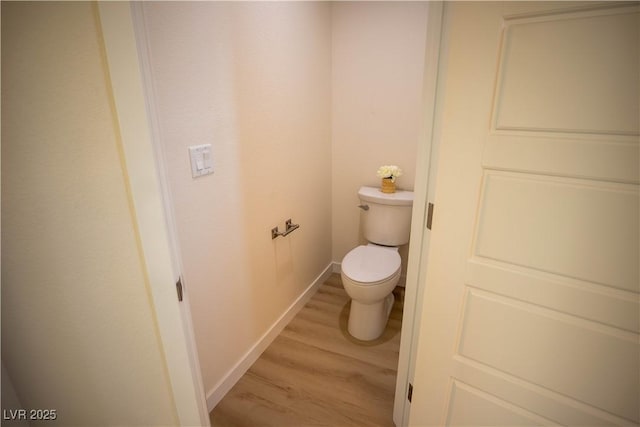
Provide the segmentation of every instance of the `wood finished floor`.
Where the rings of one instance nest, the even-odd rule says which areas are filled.
[[[216,407],[210,414],[212,426],[228,427],[257,426],[394,426],[392,416],[399,347],[404,289],[399,287],[394,290],[396,301],[385,331],[379,339],[369,342],[358,341],[347,333],[347,323],[350,301],[343,288],[339,274],[333,274]]]

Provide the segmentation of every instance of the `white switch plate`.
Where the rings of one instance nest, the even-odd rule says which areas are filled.
[[[189,146],[189,151],[191,164],[192,176],[194,178],[213,173],[213,164],[211,152],[211,144],[202,144],[202,145]]]

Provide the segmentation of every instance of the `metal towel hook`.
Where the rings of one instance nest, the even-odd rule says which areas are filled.
[[[291,219],[288,219],[285,223],[285,231],[280,233],[277,226],[272,229],[271,230],[271,235],[272,239],[274,239],[280,236],[284,237],[286,236],[300,227],[300,225],[298,224],[293,224]]]

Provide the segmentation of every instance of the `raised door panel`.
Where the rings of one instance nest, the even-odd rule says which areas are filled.
[[[638,244],[640,209],[640,199],[636,185],[552,177],[520,173],[516,174],[487,171],[483,181],[483,192],[476,234],[475,255],[498,260],[512,264],[627,291],[637,294],[640,290],[640,273],[638,267],[640,252]]]
[[[633,7],[616,5],[605,10],[601,9],[543,15],[535,15],[506,19],[496,104],[495,127],[501,130],[559,131],[572,133],[638,135],[639,54],[637,42],[639,35],[639,14]]]

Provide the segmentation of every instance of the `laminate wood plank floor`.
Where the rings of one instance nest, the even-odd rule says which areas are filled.
[[[404,289],[398,286],[394,292],[396,300],[386,330],[379,339],[368,342],[359,341],[348,334],[347,327],[350,300],[343,288],[339,274],[333,274],[318,290],[311,299],[215,408],[210,415],[212,425],[217,427],[292,426],[394,426],[392,416],[399,349]]]

